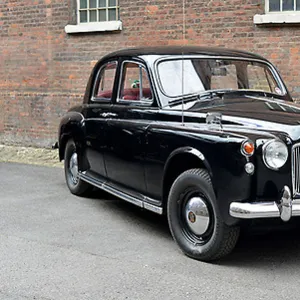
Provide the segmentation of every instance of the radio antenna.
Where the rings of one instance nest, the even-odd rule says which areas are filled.
[[[185,0],[183,0],[182,11],[182,22],[183,20],[182,29],[182,126],[184,126],[184,99],[183,101],[184,95],[184,48],[185,38],[186,24],[185,7]]]

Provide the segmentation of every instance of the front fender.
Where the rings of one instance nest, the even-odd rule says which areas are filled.
[[[213,175],[212,170],[210,165],[209,163],[202,152],[197,149],[190,147],[186,146],[188,147],[182,147],[175,150],[170,154],[165,165],[164,172],[165,173],[169,166],[172,160],[176,155],[183,154],[188,154],[192,155],[204,164],[205,167],[209,173],[209,174],[212,179]]]

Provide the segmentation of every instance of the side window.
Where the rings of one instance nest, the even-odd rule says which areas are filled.
[[[139,101],[144,103],[147,102],[152,103],[153,99],[152,91],[151,91],[149,78],[145,67],[137,63],[131,62],[124,62],[123,67],[122,76],[119,94],[119,100],[124,101]]]
[[[94,97],[95,99],[104,100],[111,100],[113,91],[115,76],[116,74],[117,62],[113,61],[115,62],[110,62],[103,67],[102,68],[96,82],[94,93]]]

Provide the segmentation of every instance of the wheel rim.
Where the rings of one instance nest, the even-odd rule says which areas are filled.
[[[200,236],[204,234],[205,234],[209,227],[210,221],[210,216],[207,205],[206,204],[204,200],[200,197],[193,197],[187,201],[187,203],[184,208],[185,220],[190,230],[196,235]]]
[[[69,166],[70,176],[73,184],[76,185],[78,182],[78,162],[77,153],[73,153],[71,157],[69,162]]]
[[[179,211],[182,229],[185,236],[189,241],[196,245],[204,244],[211,238],[213,231],[214,223],[214,219],[211,207],[206,197],[198,191],[190,191],[185,194],[180,202],[180,207]]]

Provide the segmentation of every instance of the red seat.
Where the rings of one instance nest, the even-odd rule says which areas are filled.
[[[112,97],[112,91],[108,90],[109,91],[99,91],[98,95],[97,96],[97,97],[102,98],[111,99]]]
[[[140,92],[139,88],[127,88],[129,89],[124,89],[122,95],[121,99],[124,100],[140,100]],[[102,98],[111,99],[112,97],[112,91],[108,90],[109,91],[100,91],[97,96],[97,97]],[[152,99],[152,95],[151,90],[150,88],[145,88],[141,91],[143,91],[143,97],[146,98]]]
[[[139,88],[131,88],[129,89],[124,89],[123,93],[122,94],[122,99],[125,100],[140,100],[140,92]],[[143,91],[143,97],[151,99],[152,97],[151,89],[149,88],[145,88],[141,91]]]

